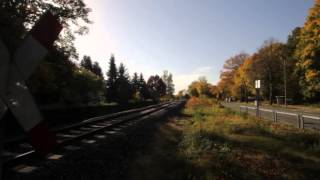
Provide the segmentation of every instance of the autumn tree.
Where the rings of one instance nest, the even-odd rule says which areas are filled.
[[[295,54],[298,60],[296,73],[300,76],[299,83],[302,87],[303,95],[310,101],[319,101],[320,99],[320,39],[320,0],[316,0],[314,7],[310,9],[309,14],[306,21],[304,25],[301,29],[299,36],[299,40]]]
[[[191,96],[200,97],[213,97],[212,90],[212,85],[207,81],[206,77],[202,76],[203,77],[198,77],[200,78],[196,81],[194,81],[189,85],[188,90],[188,91]]]
[[[236,97],[242,101],[244,101],[248,102],[248,97],[253,94],[254,94],[254,89],[253,85],[254,79],[254,74],[252,73],[255,73],[253,68],[253,64],[254,56],[249,56],[251,57],[247,57],[243,63],[237,70],[234,76],[234,84],[233,91],[236,95]]]
[[[244,62],[246,58],[248,58],[249,55],[247,53],[243,52],[240,53],[232,57],[227,60],[226,61],[223,66],[223,69],[220,75],[220,82],[218,83],[217,92],[217,96],[222,99],[232,96],[237,97],[242,96],[237,94],[239,93],[235,87],[235,83],[234,79],[236,75],[238,69]]]
[[[240,53],[232,57],[227,60],[226,61],[223,66],[223,71],[229,71],[229,72],[237,70],[244,62],[249,55],[247,53],[243,52]]]

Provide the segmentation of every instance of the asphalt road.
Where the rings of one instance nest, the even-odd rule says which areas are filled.
[[[299,128],[303,128],[314,129],[320,130],[320,112],[312,112],[308,111],[308,112],[303,111],[294,109],[290,109],[271,107],[267,107],[261,106],[260,109],[261,110],[259,116],[261,118],[272,121],[282,123],[291,124]],[[240,106],[244,106],[246,105],[240,103],[234,102],[226,103],[228,102],[221,102],[222,105],[226,107],[234,110],[239,112],[240,110]],[[251,115],[256,116],[256,110],[254,106],[247,105],[248,108],[242,108],[241,112],[247,112]]]
[[[307,111],[299,109],[285,108],[279,107],[261,106],[260,107],[260,108],[273,110],[285,112],[291,113],[295,113],[304,115],[315,116],[320,117],[320,111],[313,111],[309,110]],[[242,103],[234,102],[226,103],[228,102],[222,102],[223,105],[230,108],[240,110],[240,106],[245,106],[254,107],[254,106],[250,104],[246,105]]]

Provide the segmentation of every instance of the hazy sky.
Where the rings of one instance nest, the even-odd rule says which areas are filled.
[[[214,84],[219,80],[219,73],[226,59],[242,51],[253,53],[260,47],[265,40],[272,38],[285,42],[290,32],[297,26],[302,26],[308,13],[308,9],[313,6],[313,0],[84,0],[92,10],[90,17],[94,24],[90,25],[90,33],[85,36],[77,37],[76,44],[80,55],[90,55],[94,61],[98,61],[106,72],[111,52],[115,55],[117,63],[123,62],[128,69],[130,74],[134,72],[141,72],[145,75],[145,79],[154,74],[162,74],[162,70],[167,70],[173,74],[176,91],[187,88],[189,84],[200,76],[206,76],[209,81]]]

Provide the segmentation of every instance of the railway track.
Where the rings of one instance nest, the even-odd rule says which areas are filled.
[[[157,112],[161,110],[173,108],[182,103],[176,101],[175,102],[171,102],[154,105],[142,108],[125,111],[108,115],[91,118],[82,122],[63,127],[51,130],[56,134],[57,140],[57,148],[53,151],[59,151],[64,148],[71,145],[76,142],[92,137],[101,133],[106,134],[121,130],[123,128],[133,126],[142,118]],[[27,144],[26,137],[20,137],[13,140],[8,141],[4,143],[4,151],[1,157],[6,167],[11,167],[26,160],[35,159],[40,159],[36,152],[28,142]]]

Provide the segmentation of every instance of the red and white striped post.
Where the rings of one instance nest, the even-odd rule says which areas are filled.
[[[25,82],[40,62],[46,55],[52,46],[58,35],[62,29],[62,27],[57,18],[49,12],[46,12],[40,19],[26,37],[19,48],[16,51],[11,59],[8,59],[6,63],[0,64],[0,77],[6,77],[4,78],[0,78],[0,95],[1,99],[12,112],[24,130],[28,133],[30,142],[37,152],[45,156],[52,149],[55,144],[55,136],[50,132],[48,127],[43,120],[42,116],[25,84]]]

